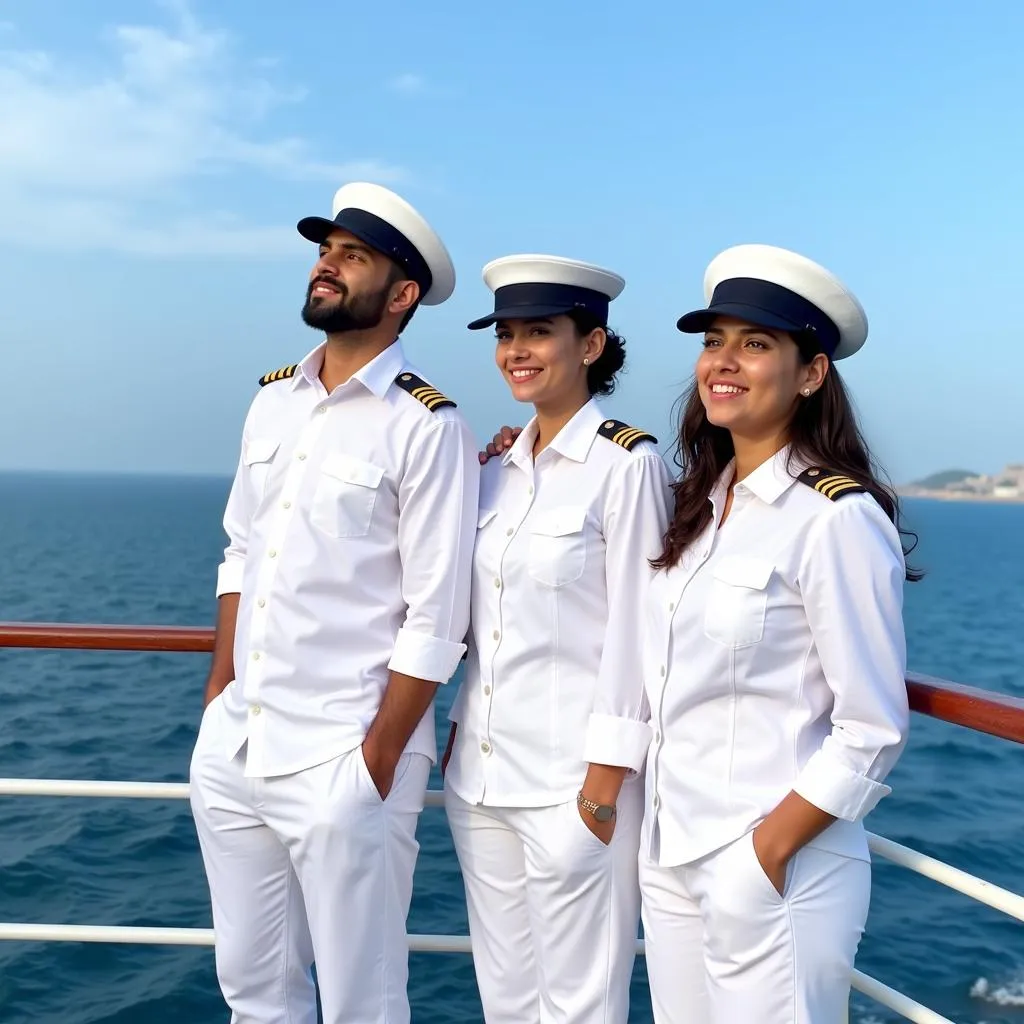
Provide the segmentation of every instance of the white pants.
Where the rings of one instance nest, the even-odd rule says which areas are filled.
[[[721,850],[687,866],[664,868],[641,856],[640,875],[648,972],[656,1024],[842,1024],[846,1021],[853,962],[867,915],[870,893],[870,864],[811,847],[802,848],[790,862],[784,894],[781,898],[757,861],[750,832]]]
[[[191,802],[212,899],[218,980],[234,1024],[317,1024],[316,1003],[310,968],[315,958],[324,1024],[409,1024],[410,1014],[407,996],[408,957],[406,925],[418,848],[415,833],[431,763],[423,754],[403,754],[387,799],[382,801],[369,775],[359,747],[331,761],[291,775],[261,779],[243,777],[245,749],[228,762],[214,729],[201,730],[191,762]]]
[[[486,1024],[625,1024],[628,1016],[630,979],[634,962],[639,920],[637,861],[643,798],[642,783],[631,779],[621,790],[613,839],[607,847],[583,822],[575,801],[548,807],[510,808],[470,805],[445,787],[447,813],[465,885],[475,968]]]

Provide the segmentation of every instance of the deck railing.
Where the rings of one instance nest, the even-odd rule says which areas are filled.
[[[0,623],[0,648],[173,652],[211,652],[213,645],[213,629],[198,627],[168,627],[38,623]],[[915,712],[1017,743],[1024,743],[1024,700],[928,676],[909,673],[907,683],[910,706]],[[171,945],[214,945],[213,929],[0,923],[0,940],[93,942]],[[962,893],[1024,922],[1024,897],[935,859],[869,832],[869,843],[872,853]],[[82,780],[0,779],[0,796],[23,796],[188,799],[187,783],[106,782]],[[856,969],[852,987],[917,1024],[950,1024],[954,1022]],[[410,950],[430,952],[470,952],[468,936],[422,934],[409,936]],[[428,791],[426,806],[439,806],[443,803],[440,791]],[[639,940],[637,953],[644,954],[643,940]]]

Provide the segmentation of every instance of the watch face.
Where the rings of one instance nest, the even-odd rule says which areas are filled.
[[[611,819],[614,814],[614,808],[606,805],[599,805],[594,813],[594,817],[600,822],[605,822]]]

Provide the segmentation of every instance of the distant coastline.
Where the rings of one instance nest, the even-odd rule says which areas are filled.
[[[923,479],[897,488],[898,494],[902,497],[958,502],[979,502],[999,504],[1013,504],[1024,503],[1024,463],[1012,463],[996,474],[978,474],[968,470],[946,470]]]

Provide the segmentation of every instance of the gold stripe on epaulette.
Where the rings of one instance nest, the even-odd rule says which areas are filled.
[[[408,372],[402,372],[395,379],[395,383],[413,397],[422,403],[428,410],[433,411],[446,406],[456,407],[456,403],[446,396],[436,388],[416,375]]]
[[[299,364],[291,364],[270,372],[261,377],[258,382],[261,387],[276,381],[291,378],[295,373]]]
[[[838,475],[831,475],[833,476],[824,477],[815,483],[814,488],[827,497],[832,497],[837,491],[845,489],[851,486],[860,486],[856,481],[846,476]]]

